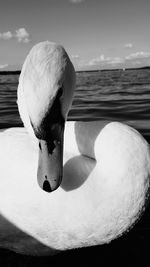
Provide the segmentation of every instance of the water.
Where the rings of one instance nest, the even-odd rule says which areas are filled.
[[[135,70],[125,70],[127,71],[119,70],[106,71],[84,72],[77,72],[77,84],[72,106],[67,120],[81,120],[85,121],[90,120],[113,121],[121,121],[130,125],[137,129],[145,136],[150,136],[150,107],[149,103],[150,95],[150,69],[139,69]],[[0,75],[0,128],[6,128],[8,127],[23,126],[19,116],[16,101],[17,97],[16,93],[19,75],[14,75]]]

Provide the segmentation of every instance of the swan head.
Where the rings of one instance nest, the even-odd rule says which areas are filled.
[[[34,134],[38,140],[39,146],[39,157],[37,175],[38,182],[41,188],[48,192],[55,190],[61,184],[63,169],[63,139],[64,127],[67,116],[72,100],[75,87],[75,70],[65,50],[62,46],[46,41],[47,42],[42,42],[34,46],[29,53],[23,65],[19,80],[18,93],[18,106],[21,117],[28,131],[31,132],[31,127]]]

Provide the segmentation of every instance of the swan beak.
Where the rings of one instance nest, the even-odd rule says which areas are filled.
[[[37,176],[38,182],[40,186],[43,190],[47,192],[51,192],[57,189],[61,183],[62,179],[63,169],[63,141],[64,129],[64,125],[57,124],[56,126],[55,124],[52,130],[49,134],[49,137],[44,140],[39,140],[39,152],[38,169]]]

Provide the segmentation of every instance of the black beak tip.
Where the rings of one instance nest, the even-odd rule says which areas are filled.
[[[48,192],[48,193],[53,191],[51,188],[50,184],[48,180],[45,180],[43,184],[43,190],[47,192]]]

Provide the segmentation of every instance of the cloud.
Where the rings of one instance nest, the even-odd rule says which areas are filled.
[[[7,40],[11,39],[13,36],[11,32],[9,30],[8,32],[0,33],[0,39]]]
[[[141,52],[137,52],[127,55],[129,56],[123,57],[108,57],[103,54],[99,56],[96,58],[92,59],[88,62],[88,66],[89,66],[92,68],[111,68],[116,67],[114,68],[119,68],[126,67],[124,68],[136,67],[149,66],[150,64],[150,52],[146,52],[140,51]]]
[[[69,0],[70,3],[74,4],[78,4],[84,2],[84,0]]]
[[[79,55],[72,55],[71,58],[74,59],[78,60],[80,58]]]
[[[124,59],[123,59],[119,57],[105,57],[103,54],[101,55],[100,56],[89,61],[89,65],[92,66],[94,65],[98,65],[102,66],[108,64],[114,65],[119,64],[124,62]]]
[[[116,57],[112,58],[109,62],[109,64],[113,64],[114,65],[124,63],[124,59],[119,57]]]
[[[150,53],[148,52],[144,52],[143,51],[139,52],[133,53],[125,57],[127,58],[124,59],[128,60],[137,59],[143,58],[147,58],[150,57]]]
[[[126,43],[124,46],[124,48],[132,48],[133,46],[133,44],[131,43]]]
[[[0,65],[0,69],[4,69],[4,68],[8,67],[8,64],[2,64],[4,65]]]
[[[17,30],[16,29],[16,33],[15,37],[17,38],[18,42],[22,42],[27,43],[31,40],[29,38],[29,33],[27,32],[25,28],[21,28]]]
[[[100,63],[100,65],[109,61],[110,59],[110,57],[105,57],[103,54],[101,55],[100,56],[89,61],[89,65],[92,65],[90,66],[95,65],[99,65]]]
[[[15,33],[13,33],[9,31],[8,32],[0,33],[0,39],[5,40],[9,40],[13,38],[14,38],[19,42],[27,43],[30,42],[30,36],[26,29],[24,28],[20,28],[16,30]]]
[[[98,57],[93,59],[89,61],[88,65],[94,66],[92,65],[98,65],[102,66],[107,64],[108,66],[110,64],[114,65],[126,63],[130,61],[134,61],[132,62],[134,63],[138,62],[138,64],[143,63],[144,59],[150,59],[150,53],[148,52],[142,52],[144,51],[133,53],[129,55],[124,58],[118,57],[105,57],[103,54]]]

